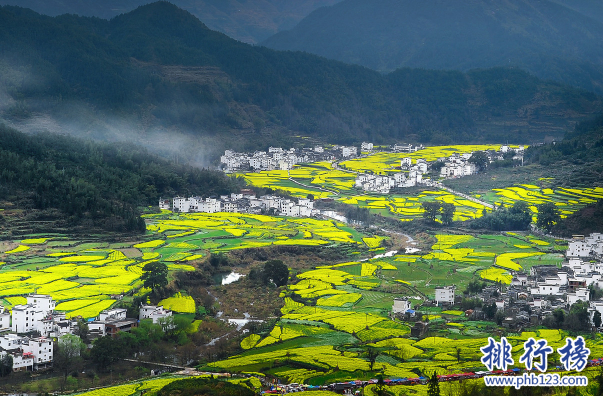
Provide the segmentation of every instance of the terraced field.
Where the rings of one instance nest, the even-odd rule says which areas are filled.
[[[566,217],[589,204],[596,203],[598,199],[603,199],[603,188],[599,187],[586,189],[560,188],[543,188],[535,185],[525,184],[520,184],[516,186],[499,189],[494,189],[489,193],[480,198],[493,203],[509,206],[518,201],[523,201],[529,203],[530,207],[534,214],[538,213],[536,205],[551,202],[558,206],[560,212],[562,217]]]
[[[453,221],[465,221],[480,217],[490,208],[440,189],[427,189],[418,193],[407,194],[399,193],[386,195],[367,192],[354,188],[355,173],[391,174],[401,172],[400,160],[405,157],[410,157],[414,164],[418,158],[429,162],[458,153],[460,154],[483,150],[498,150],[501,145],[458,145],[456,146],[434,146],[412,153],[398,153],[380,152],[356,159],[340,162],[341,167],[350,171],[334,170],[330,164],[325,162],[296,166],[292,171],[274,171],[244,174],[245,179],[252,185],[283,190],[297,197],[305,197],[310,193],[316,198],[331,197],[343,203],[369,209],[373,212],[386,216],[398,218],[402,221],[411,221],[422,217],[423,213],[422,203],[426,201],[439,201],[452,204],[457,208]],[[528,202],[535,216],[537,213],[536,205],[547,202],[555,203],[564,217],[597,200],[603,198],[603,188],[582,189],[546,188],[528,184],[519,184],[512,187],[494,190],[474,196],[485,202],[502,205],[510,205],[519,200]]]
[[[130,292],[135,293],[142,287],[141,276],[143,267],[148,263],[159,261],[165,262],[171,271],[192,271],[196,261],[205,259],[209,253],[265,246],[351,246],[354,250],[379,248],[384,237],[362,234],[344,224],[333,221],[227,213],[174,215],[170,211],[157,215],[148,216],[148,234],[143,241],[116,244],[71,240],[64,236],[55,235],[3,242],[0,246],[0,297],[4,298],[3,304],[8,308],[25,302],[24,296],[31,293],[49,294],[58,302],[57,310],[66,312],[68,317],[81,315],[85,318],[96,317],[99,312],[112,306],[116,301],[115,296]],[[188,313],[195,312],[195,302],[188,296],[178,295],[162,302],[176,312]],[[335,304],[334,299],[324,304]]]
[[[418,159],[423,159],[429,162],[435,161],[439,158],[448,157],[456,153],[460,154],[469,153],[476,151],[493,150],[498,151],[501,145],[454,145],[452,146],[433,146],[411,153],[395,153],[383,152],[374,154],[363,158],[353,159],[341,162],[341,166],[353,171],[362,173],[389,174],[400,172],[400,162],[403,158],[410,157],[414,165]],[[518,146],[510,146],[515,149]]]
[[[369,209],[373,212],[392,217],[398,218],[402,221],[411,221],[422,217],[423,211],[421,204],[426,201],[439,201],[452,204],[456,206],[455,221],[464,221],[482,216],[484,210],[489,211],[485,206],[455,195],[443,190],[433,189],[411,194],[391,194],[387,195],[367,193],[354,187],[356,173],[390,174],[400,172],[400,160],[405,157],[412,157],[413,163],[420,158],[430,162],[442,157],[447,157],[455,153],[467,153],[480,150],[498,150],[501,145],[460,145],[456,146],[439,146],[431,147],[412,153],[377,153],[361,158],[344,161],[339,164],[350,171],[334,170],[331,164],[323,162],[296,166],[290,171],[267,171],[241,174],[248,183],[260,187],[267,187],[285,191],[294,196],[304,198],[310,193],[316,198],[332,197],[343,203]]]
[[[481,279],[504,283],[513,271],[528,270],[533,265],[543,264],[543,257],[548,265],[563,262],[563,255],[552,252],[560,247],[556,240],[537,238],[531,235],[509,233],[505,235],[435,235],[436,242],[429,252],[414,255],[402,254],[360,262],[348,262],[320,267],[297,274],[298,282],[287,287],[280,296],[284,298],[282,316],[269,334],[252,334],[243,340],[244,353],[215,363],[216,369],[236,372],[262,370],[290,381],[318,384],[325,380],[339,381],[370,378],[371,374],[366,349],[370,345],[380,352],[375,368],[390,377],[417,377],[417,369],[426,377],[433,373],[446,374],[483,370],[479,348],[485,345],[495,326],[492,322],[469,321],[462,310],[443,310],[438,307],[419,307],[418,314],[431,321],[434,332],[421,341],[409,337],[409,324],[389,317],[394,297],[408,296],[416,307],[423,301],[425,295],[433,297],[435,286],[455,284],[460,293],[470,280]],[[537,334],[527,332],[509,337],[514,347],[513,352],[519,359],[519,348],[528,337],[537,335],[548,339],[551,345],[563,345],[562,338],[566,334],[556,330],[539,330]],[[588,342],[603,357],[603,338]],[[279,369],[271,369],[274,362],[279,362]],[[292,363],[283,365],[283,359]],[[457,349],[460,354],[457,362]]]
[[[92,391],[80,393],[77,395],[84,396],[129,396],[145,394],[149,394],[153,395],[163,387],[175,381],[190,378],[196,378],[209,377],[209,375],[204,375],[192,377],[178,376],[168,376],[170,375],[159,378],[138,381],[123,385],[99,389]],[[238,384],[242,384],[253,389],[260,389],[261,385],[260,381],[256,378],[252,378],[248,379],[232,379],[227,381]]]

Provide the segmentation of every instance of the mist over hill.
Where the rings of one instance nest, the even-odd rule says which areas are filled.
[[[47,130],[106,140],[134,141],[189,162],[207,165],[207,159],[225,148],[247,149],[264,148],[269,144],[290,144],[293,136],[304,136],[339,143],[356,143],[366,139],[377,142],[418,141],[431,144],[493,141],[530,142],[561,136],[577,122],[603,111],[601,98],[591,93],[556,83],[543,81],[519,69],[505,68],[473,70],[466,73],[455,71],[434,71],[404,68],[385,75],[369,69],[299,52],[284,52],[248,45],[211,30],[191,14],[167,2],[157,2],[108,20],[67,15],[56,17],[43,16],[25,8],[0,7],[0,117],[9,125],[25,131]]]
[[[467,71],[474,68],[486,68],[500,66],[521,68],[541,78],[554,80],[603,94],[603,2],[588,0],[544,0],[540,1],[522,0],[495,1],[491,0],[475,0],[456,2],[441,0],[381,0],[370,2],[359,0],[345,0],[337,4],[314,11],[291,30],[280,32],[262,43],[268,47],[280,50],[300,50],[385,72],[402,67],[411,67]]]
[[[256,0],[252,1],[238,0],[171,0],[172,4],[188,11],[204,22],[210,29],[220,31],[237,40],[248,43],[257,43],[282,30],[289,29],[315,9],[334,4],[341,0]],[[129,12],[140,6],[154,2],[151,0],[4,0],[0,0],[0,5],[10,5],[28,8],[45,15],[54,16],[68,14],[109,19],[121,14]]]

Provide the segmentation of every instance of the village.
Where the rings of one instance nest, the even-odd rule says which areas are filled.
[[[472,152],[461,154],[456,153],[446,157],[442,157],[430,163],[423,159],[418,159],[413,163],[412,157],[405,157],[400,160],[399,172],[388,175],[380,175],[368,173],[358,173],[355,180],[355,187],[366,192],[389,194],[392,189],[414,187],[418,185],[429,186],[436,185],[441,179],[457,178],[472,175],[478,172],[479,168]],[[291,170],[295,165],[323,161],[334,162],[361,157],[376,151],[373,143],[363,142],[360,147],[348,146],[334,146],[327,148],[320,146],[299,149],[291,148],[287,150],[279,147],[269,147],[267,151],[257,151],[253,153],[238,153],[231,150],[226,150],[220,161],[222,169],[227,173],[252,171],[256,172],[276,170]],[[484,160],[490,163],[511,157],[515,161],[523,163],[524,145],[513,149],[508,145],[502,145],[498,151],[486,151]],[[413,153],[426,148],[423,146],[414,146],[410,144],[395,144],[382,151],[397,153]],[[201,212],[206,212],[213,209],[214,201],[210,203],[200,203]],[[222,202],[223,211],[230,211],[231,204]]]
[[[268,195],[257,197],[252,190],[244,189],[238,194],[233,193],[229,196],[222,196],[219,198],[211,198],[191,197],[187,198],[181,197],[176,197],[172,199],[160,199],[159,208],[163,210],[171,210],[178,213],[215,213],[220,212],[243,213],[260,214],[264,213],[268,214],[295,217],[308,217],[321,214],[321,211],[314,209],[314,204],[313,200],[300,198],[295,200],[273,195]]]
[[[472,159],[473,153],[460,154],[456,153],[446,157],[438,158],[436,162],[429,163],[424,159],[417,159],[414,165],[412,157],[403,157],[400,162],[400,171],[391,175],[360,174],[356,177],[355,186],[363,191],[384,194],[389,194],[392,189],[414,187],[418,185],[433,186],[443,179],[458,178],[475,174],[479,171],[477,164]],[[503,160],[508,152],[514,161],[523,161],[524,146],[520,146],[513,151],[508,145],[502,145],[498,152],[490,151],[486,152],[486,160],[488,164]]]
[[[463,298],[477,298],[483,306],[465,310],[465,316],[470,320],[481,320],[494,319],[486,314],[487,307],[496,307],[490,312],[499,315],[502,327],[511,332],[520,332],[530,327],[546,324],[546,319],[553,316],[554,311],[559,310],[566,316],[573,304],[580,302],[588,304],[587,312],[591,328],[601,327],[603,315],[603,292],[596,297],[603,287],[603,234],[594,233],[587,237],[577,235],[568,244],[565,260],[560,268],[554,265],[538,265],[531,268],[529,273],[523,272],[514,272],[510,285],[506,286],[490,284],[484,287],[478,293],[466,295],[457,291],[454,285],[435,288],[435,299],[426,303],[449,308],[461,306]],[[395,298],[392,308],[392,315],[402,319],[416,320],[411,332],[413,337],[423,337],[429,329],[429,323],[423,321],[412,307],[409,298]]]
[[[87,336],[90,342],[100,337],[107,336],[116,337],[119,331],[129,331],[137,326],[141,320],[150,320],[156,324],[160,324],[165,331],[171,326],[170,319],[172,311],[166,309],[162,306],[146,305],[140,305],[139,318],[130,318],[126,317],[127,310],[123,308],[114,308],[103,311],[95,318],[86,322],[79,318],[67,318],[64,313],[54,311],[55,303],[50,295],[31,294],[26,297],[27,304],[13,306],[11,314],[4,307],[0,307],[0,342],[0,357],[10,353],[13,364],[13,371],[36,371],[51,367],[54,359],[54,340],[67,334],[76,334],[81,326],[88,326]]]
[[[505,287],[500,284],[485,285],[479,292],[470,295],[459,293],[454,285],[435,288],[433,300],[424,301],[422,305],[436,305],[448,309],[460,306],[463,299],[469,297],[479,299],[482,303],[481,307],[464,310],[464,314],[470,320],[496,320],[486,314],[489,306],[500,320],[502,328],[514,333],[520,332],[530,327],[546,324],[546,318],[551,316],[556,309],[567,313],[574,304],[581,302],[588,304],[587,310],[591,328],[600,327],[603,314],[603,299],[592,297],[603,287],[603,234],[595,233],[588,236],[576,236],[569,242],[564,262],[560,267],[553,265],[535,265],[528,272],[514,272],[511,283]],[[45,369],[52,366],[54,354],[53,340],[67,334],[78,334],[78,327],[84,324],[88,327],[88,337],[90,341],[103,336],[116,337],[119,332],[127,332],[139,325],[141,320],[148,320],[161,325],[164,330],[169,329],[173,313],[161,306],[142,304],[139,308],[139,318],[128,318],[124,308],[113,308],[101,312],[98,317],[85,322],[80,318],[66,318],[65,313],[55,312],[55,303],[49,295],[31,294],[26,297],[27,304],[13,306],[10,313],[4,307],[0,311],[0,355],[9,354],[13,357],[13,371]],[[391,316],[412,323],[411,337],[423,338],[429,333],[430,323],[422,319],[420,305],[414,310],[409,298],[392,297],[393,303]]]
[[[227,173],[250,171],[258,172],[262,171],[279,170],[291,170],[295,164],[309,163],[323,161],[331,161],[355,158],[359,156],[359,148],[360,150],[360,155],[366,155],[374,152],[375,148],[374,144],[369,142],[363,142],[360,147],[336,145],[327,147],[319,146],[298,149],[292,148],[287,150],[279,147],[269,147],[267,151],[256,151],[252,153],[239,153],[232,150],[226,150],[220,161],[223,170]],[[415,152],[424,148],[422,145],[418,146],[414,146],[410,144],[396,144],[388,148],[392,152]]]

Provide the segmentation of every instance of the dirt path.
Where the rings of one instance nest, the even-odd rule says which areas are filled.
[[[291,177],[289,177],[288,180],[289,180],[296,184],[304,187],[313,189],[317,189],[328,192],[332,193],[336,196],[339,196],[340,194],[339,192],[331,190],[321,187],[313,186],[309,186],[300,182],[297,181]]]
[[[441,184],[442,183],[437,183],[436,186],[455,195],[457,195],[464,198],[476,203],[480,204],[491,209],[494,209],[494,205],[491,204],[468,195],[454,190]]]

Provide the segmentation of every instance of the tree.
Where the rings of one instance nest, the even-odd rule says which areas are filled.
[[[465,294],[474,294],[479,293],[488,285],[484,282],[480,282],[477,280],[473,280],[468,283],[466,290],[462,293]]]
[[[565,320],[565,312],[561,309],[559,308],[555,310],[552,313],[554,320],[555,327],[560,330]]]
[[[377,396],[383,396],[386,394],[385,389],[385,384],[382,373],[377,376],[376,392]]]
[[[468,161],[471,163],[475,164],[479,171],[486,169],[489,163],[489,159],[487,153],[483,151],[476,151],[478,152],[473,152],[471,156]]]
[[[96,339],[91,350],[91,357],[100,370],[104,370],[110,365],[118,360],[123,353],[119,345],[110,335]]]
[[[435,369],[431,377],[428,382],[428,393],[427,391],[428,396],[440,396],[440,390],[438,378]]]
[[[289,273],[288,267],[280,260],[270,260],[264,264],[264,267],[262,273],[262,279],[265,284],[273,283],[277,286],[282,286],[287,284]]]
[[[372,372],[374,364],[375,363],[378,356],[379,356],[379,352],[376,348],[372,347],[369,347],[367,350],[367,356],[369,360],[370,365],[370,369]]]
[[[599,396],[603,396],[603,366],[600,366],[599,371],[598,369],[598,374],[595,379],[596,379],[598,387],[597,394],[595,395]]]
[[[602,290],[597,286],[593,284],[592,284],[588,286],[589,292],[589,300],[597,300],[601,299],[602,296],[603,298],[603,290]]]
[[[494,316],[494,321],[500,326],[505,318],[505,317],[504,313],[500,310],[498,310]]]
[[[213,253],[212,253],[209,260],[211,267],[212,265],[215,269],[216,268],[223,266],[228,266],[229,262],[228,257],[223,253],[221,252],[217,254]]]
[[[152,262],[147,264],[143,268],[143,273],[141,277],[144,287],[150,288],[154,291],[159,288],[166,286],[168,282],[167,278],[168,274],[168,270],[167,265],[161,262]]]
[[[1,355],[0,360],[0,376],[5,377],[3,376],[7,376],[12,372],[13,368],[13,359],[12,355],[8,353],[5,353]]]
[[[431,221],[431,222],[435,222],[436,218],[440,211],[441,206],[439,202],[435,201],[426,201],[422,203],[422,206],[424,210],[423,217],[424,218]]]
[[[601,326],[602,320],[601,314],[599,311],[595,311],[593,318],[593,321],[595,328],[599,328]]]
[[[487,318],[489,319],[493,319],[495,316],[498,310],[496,303],[495,304],[494,302],[489,305],[487,304],[483,307],[483,311]]]
[[[86,346],[78,336],[70,334],[65,334],[58,339],[54,352],[53,367],[63,374],[61,385],[61,389],[64,389],[67,379],[69,373],[77,369],[81,365],[82,359],[81,354],[86,348]]]
[[[541,204],[537,205],[538,213],[536,224],[538,227],[550,232],[553,226],[561,219],[560,214],[558,208],[555,204],[551,202]]]
[[[75,329],[74,330],[74,334],[79,337],[82,341],[84,343],[88,343],[88,337],[89,327],[87,323],[82,319],[77,319],[77,325]]]
[[[460,363],[461,357],[461,348],[457,347],[455,347],[456,356],[457,360],[457,363]]]
[[[509,210],[509,214],[514,217],[513,226],[516,229],[520,230],[527,229],[529,225],[532,221],[532,212],[528,203],[524,201],[516,201],[513,205]]]
[[[584,301],[579,301],[570,306],[570,312],[565,318],[563,323],[563,327],[569,330],[578,331],[585,331],[590,329],[590,323],[588,311],[589,306],[588,302]]]
[[[452,223],[454,215],[456,208],[454,204],[448,203],[441,203],[441,219],[443,224],[445,225],[449,225]]]

